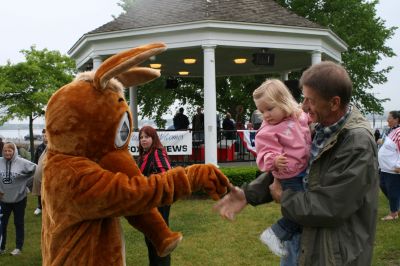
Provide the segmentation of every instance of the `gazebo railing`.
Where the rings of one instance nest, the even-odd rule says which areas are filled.
[[[239,131],[233,130],[229,131],[225,130],[217,130],[217,159],[219,163],[240,162],[244,162],[255,161],[255,157],[254,152],[247,148],[247,145],[241,136]],[[204,163],[205,161],[204,136],[203,132],[192,131],[193,137],[192,147],[192,151],[191,155],[169,155],[170,160],[172,165],[188,165],[200,163]]]

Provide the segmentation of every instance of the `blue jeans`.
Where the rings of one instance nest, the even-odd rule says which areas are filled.
[[[381,170],[380,175],[380,187],[385,196],[387,197],[389,201],[390,211],[393,213],[399,211],[400,203],[400,174],[395,174],[383,172]]]
[[[275,223],[271,227],[271,228],[275,234],[280,240],[285,241],[290,240],[293,236],[293,235],[297,233],[301,233],[301,226],[294,222],[284,217],[282,217]],[[305,174],[304,172],[293,178],[285,179],[280,180],[283,190],[290,189],[294,191],[304,191],[303,182],[303,178]]]
[[[14,217],[14,221],[16,236],[16,248],[22,250],[24,242],[24,222],[25,210],[27,203],[27,196],[24,199],[18,202],[14,203],[7,203],[1,202],[1,207],[3,216],[1,217],[2,231],[2,239],[0,247],[4,251],[6,246],[7,232],[7,227],[10,215],[13,211]]]
[[[284,245],[287,251],[288,251],[288,255],[286,257],[282,257],[280,261],[280,266],[297,266],[298,264],[298,259],[300,248],[300,244],[301,234],[299,233],[295,233],[292,238],[291,240],[287,241],[284,242]]]
[[[2,239],[2,226],[1,219],[2,215],[1,206],[0,204],[0,245],[1,247]]]

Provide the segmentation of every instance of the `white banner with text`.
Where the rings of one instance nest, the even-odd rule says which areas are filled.
[[[165,148],[168,155],[192,155],[192,133],[189,131],[158,131],[158,135],[162,144]],[[132,155],[137,156],[139,155],[139,132],[133,132],[130,143],[128,148]]]

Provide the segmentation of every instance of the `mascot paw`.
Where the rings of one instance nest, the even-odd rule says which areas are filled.
[[[212,164],[208,164],[204,165],[197,164],[185,168],[186,173],[188,177],[191,186],[191,190],[194,192],[202,189],[206,191],[212,199],[217,200],[223,195],[227,193],[227,188],[230,184],[229,180],[217,167]]]
[[[159,257],[164,257],[170,254],[178,245],[181,241],[183,237],[181,233],[179,232],[173,232],[169,238],[164,239],[159,249],[157,249],[157,253]]]

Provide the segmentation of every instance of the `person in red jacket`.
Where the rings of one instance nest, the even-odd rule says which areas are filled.
[[[145,126],[140,129],[139,134],[139,155],[138,164],[141,171],[145,176],[149,176],[152,174],[165,172],[171,168],[167,154],[160,140],[156,130],[150,126]],[[171,259],[170,255],[163,257],[158,256],[155,248],[152,244],[149,239],[145,237],[145,241],[148,249],[149,266],[169,266]],[[158,209],[167,224],[169,223],[170,204],[165,206],[159,207]]]

